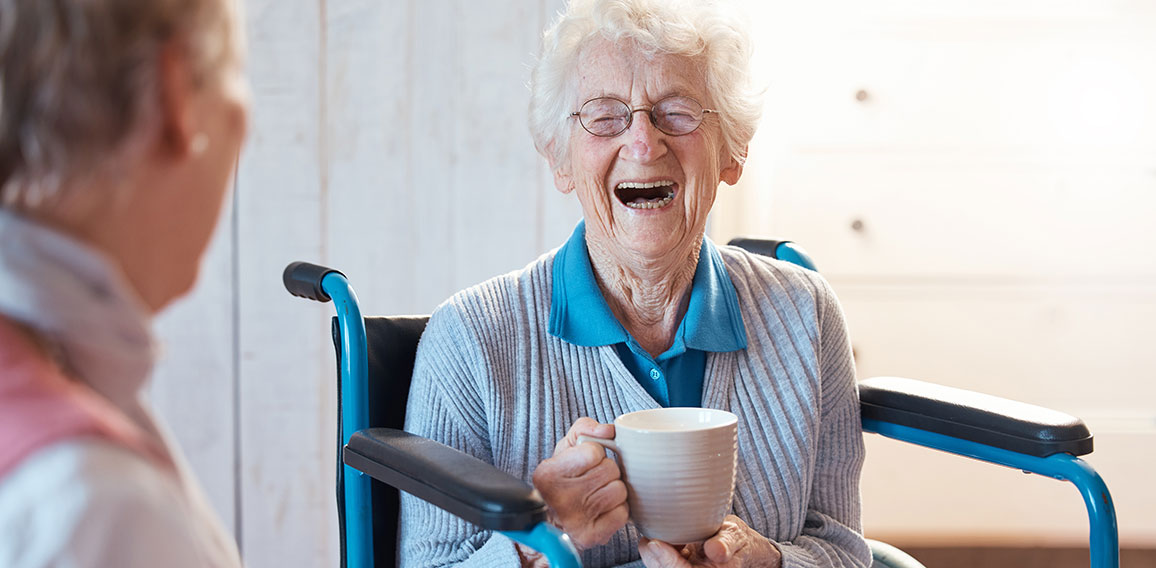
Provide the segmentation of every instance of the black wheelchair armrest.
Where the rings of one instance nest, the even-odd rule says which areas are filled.
[[[909,379],[894,377],[876,377],[859,382],[862,418],[909,427],[1039,457],[1065,452],[1077,456],[1092,453],[1093,436],[1082,420],[1058,411],[980,393]]]
[[[438,442],[402,431],[388,428],[371,428],[353,434],[342,452],[346,464],[386,484],[413,495],[484,529],[500,531],[527,530],[546,518],[547,508],[537,491],[527,483],[481,460]]]

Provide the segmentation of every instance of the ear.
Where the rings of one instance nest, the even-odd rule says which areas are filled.
[[[554,156],[554,142],[549,142],[546,147],[544,154],[546,156],[553,174],[555,185],[558,191],[564,194],[568,194],[573,191],[574,187],[573,178],[569,170],[569,164],[559,164]]]
[[[744,165],[732,156],[726,156],[727,165],[720,171],[720,180],[732,186],[736,184],[742,175]],[[742,154],[745,157],[747,153],[747,147],[744,147]]]
[[[171,39],[161,48],[157,61],[157,98],[160,127],[158,150],[171,158],[181,159],[189,156],[192,152],[192,146],[195,135],[195,123],[192,110],[192,97],[195,87],[187,54],[184,48]]]
[[[564,194],[570,194],[574,189],[573,177],[567,172],[560,168],[553,170],[555,185],[558,191]]]

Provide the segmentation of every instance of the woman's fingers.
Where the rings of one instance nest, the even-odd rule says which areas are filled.
[[[607,458],[605,448],[595,443],[590,442],[563,449],[541,463],[552,461],[559,468],[565,471],[570,475],[575,477],[607,462],[611,467],[604,471],[596,472],[608,476],[613,472],[612,477],[618,477],[618,469],[616,464]]]
[[[582,417],[575,421],[566,434],[556,445],[554,455],[558,455],[562,451],[566,449],[578,446],[578,436],[584,436],[608,439],[613,438],[615,434],[615,430],[613,424],[606,424],[600,423],[593,419],[588,417]]]
[[[740,544],[740,548],[742,543],[734,543],[730,542],[733,538],[733,534],[726,534],[720,533],[703,543],[702,548],[703,555],[712,562],[720,564],[725,564],[731,560],[734,556],[735,544]]]
[[[600,540],[597,544],[604,544],[609,538],[626,524],[629,519],[629,512],[627,504],[623,502],[613,507],[595,519],[592,527],[591,534],[596,535],[605,535],[604,539]]]
[[[728,562],[735,556],[736,552],[743,548],[752,535],[759,537],[738,516],[728,515],[717,533],[702,544],[702,552],[705,557],[715,563],[724,564]]]
[[[735,515],[728,515],[716,535],[704,542],[701,549],[706,565],[717,566],[750,566],[772,568],[778,568],[781,564],[781,553],[777,547]]]
[[[590,517],[604,514],[620,506],[625,510],[627,499],[627,492],[625,484],[616,474],[609,481],[586,496],[584,507]],[[611,467],[617,468],[613,462],[607,461]],[[596,467],[602,468],[604,464]]]
[[[638,548],[642,561],[647,568],[687,568],[692,566],[683,555],[672,546],[664,542],[640,537]]]
[[[715,535],[701,544],[690,544],[678,549],[666,543],[643,538],[639,539],[639,552],[647,568],[734,567],[780,568],[781,556],[779,549],[736,516],[730,514]]]
[[[604,449],[596,443],[577,444],[578,435],[613,437],[613,426],[599,423],[589,418],[584,418],[575,422],[565,438],[557,444],[554,456],[541,462],[533,474],[533,483],[551,510],[551,521],[563,529],[580,550],[603,544],[627,522],[626,490],[617,464],[608,458]]]

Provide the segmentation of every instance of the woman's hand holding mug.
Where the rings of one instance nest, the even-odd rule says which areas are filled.
[[[640,538],[638,549],[644,564],[649,568],[692,568],[700,566],[739,568],[781,568],[781,554],[777,547],[736,516],[728,515],[717,533],[703,543],[690,544],[683,546],[673,546],[664,542]]]
[[[692,407],[671,407],[637,411],[618,416],[615,421],[615,436],[611,439],[588,435],[580,436],[579,442],[596,442],[617,453],[627,491],[630,517],[642,536],[675,544],[700,543],[716,534],[731,509],[737,464],[737,416],[724,410]]]
[[[579,443],[579,437],[614,438],[615,425],[601,423],[586,417],[576,420],[564,438],[557,443],[552,457],[542,461],[533,473],[533,484],[550,508],[550,521],[564,531],[579,550],[585,550],[608,542],[612,535],[624,526],[629,518],[626,487],[621,478],[620,469],[600,445],[593,443]]]

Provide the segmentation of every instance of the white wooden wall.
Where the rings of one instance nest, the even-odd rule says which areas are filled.
[[[1156,106],[1156,8],[1145,2],[1047,1],[929,3],[920,1],[749,2],[768,91],[768,110],[741,185],[723,192],[710,230],[720,242],[738,234],[788,234],[811,250],[845,302],[863,375],[904,374],[1029,400],[1086,416],[1098,439],[1092,459],[1116,492],[1122,533],[1129,542],[1156,547],[1156,494],[1146,473],[1156,468],[1156,377],[1146,356],[1156,335],[1156,231]],[[158,322],[167,350],[152,393],[222,516],[235,532],[249,566],[335,566],[338,548],[334,512],[334,365],[327,332],[331,307],[290,297],[279,284],[284,264],[299,259],[331,264],[352,278],[367,313],[426,313],[459,288],[524,265],[565,239],[580,213],[572,197],[557,194],[525,128],[528,70],[541,31],[561,0],[247,0],[253,109],[251,135],[241,158],[233,204],[217,235],[197,292]],[[1079,543],[1086,531],[1077,495],[1059,483],[871,440],[864,492],[868,533],[908,540],[1006,539]]]

